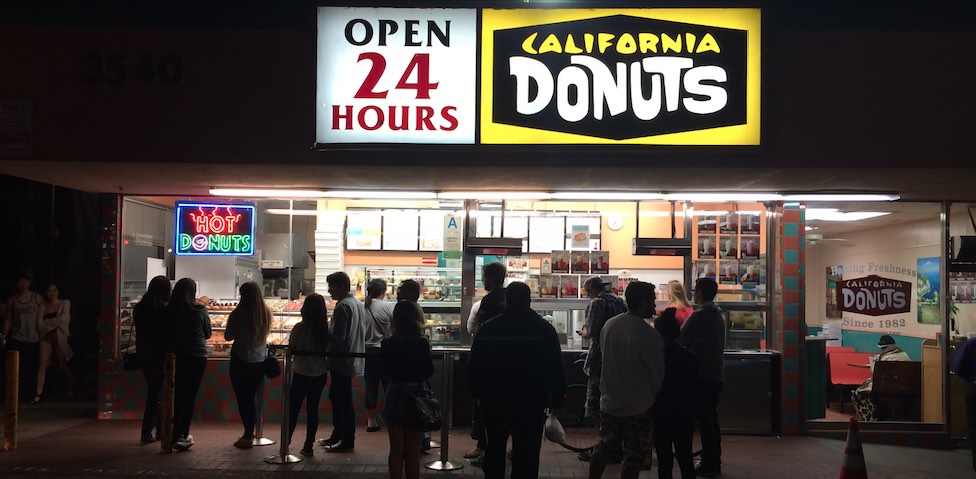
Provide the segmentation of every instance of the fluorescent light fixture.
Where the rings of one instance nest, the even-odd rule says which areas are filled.
[[[660,193],[624,192],[588,191],[568,191],[564,192],[555,192],[550,197],[555,200],[580,200],[603,201],[627,201],[650,200],[660,200],[664,199],[664,195]]]
[[[266,210],[266,213],[274,215],[297,216],[316,216],[320,217],[335,216],[335,217],[344,216],[346,212],[337,210],[319,210],[297,209],[284,209],[270,208]]]
[[[323,192],[324,196],[330,198],[369,199],[434,199],[437,197],[436,193],[424,191],[390,190],[330,190]]]
[[[786,201],[802,201],[806,202],[827,201],[862,201],[866,202],[875,201],[895,201],[900,199],[899,194],[855,193],[847,194],[835,193],[829,194],[807,193],[793,193],[789,194],[784,194],[782,198]]]
[[[805,221],[829,221],[844,222],[859,221],[882,216],[890,214],[890,212],[846,212],[840,211],[834,208],[807,208],[805,211]]]
[[[548,193],[542,192],[510,191],[447,191],[436,194],[438,199],[459,200],[471,199],[472,200],[543,200],[550,199],[552,195]]]
[[[210,188],[210,195],[237,197],[241,198],[254,197],[287,198],[322,198],[326,197],[326,192],[319,190],[297,189],[273,189],[251,188]]]
[[[747,193],[725,193],[718,192],[714,193],[672,193],[664,195],[666,200],[709,202],[759,202],[780,200],[782,196],[776,193],[761,192]]]

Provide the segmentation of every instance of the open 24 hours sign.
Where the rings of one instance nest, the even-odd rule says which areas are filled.
[[[481,142],[488,144],[576,144],[759,145],[760,138],[760,13],[759,9],[636,9],[482,10]]]
[[[319,7],[318,12],[316,122],[316,143],[474,143],[476,116],[476,59],[477,11],[472,9],[369,8]]]

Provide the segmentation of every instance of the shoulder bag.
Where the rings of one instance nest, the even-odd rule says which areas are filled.
[[[415,393],[415,404],[418,414],[419,427],[425,432],[436,431],[442,429],[442,419],[440,405],[440,401],[434,397],[434,393],[430,388],[429,382],[425,380],[426,388]]]
[[[280,376],[282,372],[281,366],[278,360],[270,346],[267,346],[267,356],[263,363],[263,371],[265,376],[270,379]]]

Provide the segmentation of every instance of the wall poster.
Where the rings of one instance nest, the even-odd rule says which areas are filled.
[[[940,276],[940,257],[929,257],[927,258],[918,258],[917,263],[918,273],[916,282],[917,288],[917,322],[924,324],[941,324],[941,313],[939,292],[941,283]]]

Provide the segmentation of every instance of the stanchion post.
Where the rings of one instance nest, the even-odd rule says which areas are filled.
[[[263,413],[265,400],[264,399],[264,378],[262,378],[255,398],[256,404],[256,421],[254,435],[252,441],[252,446],[264,446],[276,444],[276,441],[272,439],[264,437],[263,432]],[[273,354],[273,351],[269,351],[268,354]]]
[[[15,450],[17,447],[17,434],[19,403],[19,351],[13,350],[6,352],[5,373],[5,382],[4,425],[3,445],[2,450],[7,451]]]
[[[455,470],[463,468],[463,463],[449,460],[449,436],[450,420],[452,413],[453,358],[453,353],[450,351],[444,351],[442,355],[443,366],[442,367],[442,381],[441,408],[442,420],[440,454],[440,460],[434,461],[425,465],[426,468],[439,471],[446,471]]]
[[[162,394],[160,416],[159,420],[161,441],[161,452],[166,453],[172,453],[173,437],[173,425],[176,369],[176,358],[174,353],[168,353],[164,356],[163,369]]]
[[[301,462],[302,458],[289,453],[289,412],[290,391],[292,380],[292,353],[289,349],[285,349],[283,374],[282,383],[282,403],[281,434],[279,444],[279,454],[265,458],[264,462],[271,464],[285,464]]]

